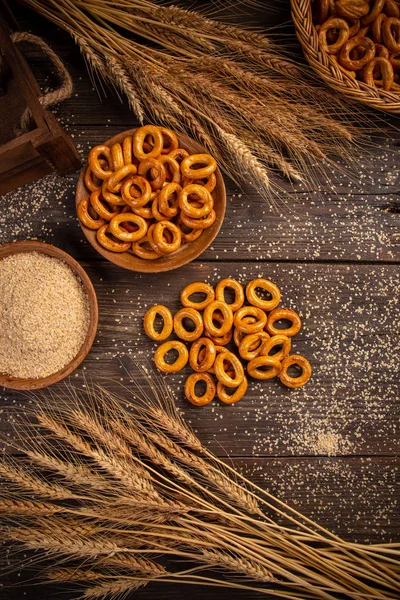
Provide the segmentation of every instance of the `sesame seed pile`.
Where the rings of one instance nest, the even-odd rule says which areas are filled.
[[[0,372],[17,378],[42,378],[53,374],[68,364],[78,353],[86,337],[89,324],[89,302],[81,283],[68,265],[59,259],[35,252],[12,255],[0,261]]]

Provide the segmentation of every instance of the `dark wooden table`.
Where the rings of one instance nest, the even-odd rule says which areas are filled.
[[[53,175],[1,198],[0,243],[33,237],[60,246],[82,263],[96,287],[100,311],[99,332],[92,350],[75,377],[79,383],[83,376],[107,375],[115,379],[124,375],[121,363],[127,356],[148,363],[155,347],[142,330],[142,316],[149,306],[159,301],[177,310],[180,289],[193,280],[205,280],[215,284],[221,277],[232,276],[244,282],[261,275],[276,281],[283,293],[283,303],[299,311],[305,325],[293,343],[296,351],[310,358],[314,371],[312,381],[302,389],[290,390],[273,381],[250,384],[246,397],[235,406],[223,406],[217,401],[199,410],[186,404],[182,390],[185,373],[169,378],[178,405],[203,442],[217,454],[230,460],[252,479],[344,538],[366,542],[388,542],[400,539],[399,516],[399,390],[400,210],[399,206],[400,176],[398,121],[388,118],[380,125],[388,131],[360,162],[356,181],[337,170],[331,170],[308,187],[289,188],[291,207],[276,213],[253,192],[240,190],[227,180],[228,202],[226,217],[219,236],[201,258],[180,271],[153,276],[124,271],[100,259],[86,241],[78,224],[74,207],[74,190],[78,174],[63,179]],[[136,124],[134,114],[109,90],[100,98],[71,39],[67,35],[21,7],[12,5],[22,26],[45,38],[66,62],[76,85],[73,96],[54,111],[85,158],[90,147],[117,133]],[[137,600],[156,597],[170,600],[191,594],[193,600],[203,598],[205,590],[156,584],[136,593]],[[286,23],[290,17],[287,3],[270,2],[272,9],[262,11],[263,22],[270,24]],[[59,596],[57,589],[29,586],[23,592],[26,599]],[[35,63],[42,86],[54,84],[43,57],[37,56]],[[0,393],[1,406],[23,406],[26,401],[17,393]],[[0,432],[6,436],[9,430],[9,412],[0,413]],[[233,592],[209,589],[208,598],[231,598]],[[256,597],[253,593],[234,592],[235,599]],[[22,592],[7,591],[5,596],[1,598],[21,598]]]

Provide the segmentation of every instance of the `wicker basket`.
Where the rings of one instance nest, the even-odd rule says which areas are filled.
[[[343,73],[327,53],[320,49],[317,32],[313,24],[311,5],[313,0],[291,0],[292,17],[296,28],[297,36],[302,46],[306,58],[310,65],[325,82],[340,93],[370,106],[394,114],[400,114],[400,94],[396,92],[389,92],[378,89],[352,78]]]

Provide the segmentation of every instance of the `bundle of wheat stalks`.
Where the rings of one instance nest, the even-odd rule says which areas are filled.
[[[123,92],[141,124],[147,119],[195,137],[218,161],[220,166],[236,181],[252,185],[266,198],[273,201],[273,193],[280,189],[279,179],[271,179],[271,172],[275,171],[291,180],[312,179],[316,165],[320,165],[330,156],[345,157],[354,139],[342,102],[331,93],[316,87],[298,66],[287,58],[268,36],[208,18],[202,14],[175,6],[163,6],[149,0],[20,0],[69,32],[81,49],[91,73]]]
[[[0,512],[1,536],[9,545],[8,551],[33,550],[35,566],[43,558],[47,580],[78,584],[83,587],[82,598],[121,597],[152,581],[221,586],[236,589],[248,589],[279,598],[314,599],[354,598],[361,599],[398,598],[400,594],[400,544],[362,545],[346,542],[299,514],[295,510],[249,482],[231,468],[210,454],[177,413],[173,399],[164,384],[155,383],[150,394],[143,388],[130,400],[122,399],[99,387],[88,387],[84,394],[69,386],[65,396],[39,397],[33,412],[36,419],[17,424],[18,441],[15,447],[25,458],[4,457],[0,465]],[[17,561],[17,569],[25,565]]]

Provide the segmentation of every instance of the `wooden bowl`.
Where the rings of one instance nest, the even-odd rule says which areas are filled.
[[[96,231],[87,228],[81,224],[83,232],[90,244],[105,258],[111,262],[123,268],[138,272],[152,273],[173,270],[191,262],[205,251],[210,245],[218,234],[224,218],[226,207],[226,192],[224,182],[220,170],[216,170],[217,185],[212,193],[214,200],[214,209],[216,213],[216,219],[212,226],[204,230],[201,236],[193,242],[184,245],[176,252],[168,256],[164,256],[154,260],[146,260],[136,257],[132,252],[114,253],[104,248],[97,242]],[[180,146],[185,149],[191,154],[198,153],[207,153],[206,149],[197,142],[182,134],[178,134]],[[90,193],[84,183],[84,175],[87,163],[81,171],[76,190],[76,207],[80,201]],[[117,142],[121,143],[126,136],[133,135],[136,129],[132,129],[121,132],[103,143],[109,146]]]
[[[84,270],[70,255],[58,248],[45,243],[34,241],[19,241],[21,242],[10,243],[0,246],[0,260],[15,254],[31,252],[39,252],[59,259],[68,264],[72,270],[80,279],[88,297],[90,310],[90,319],[89,326],[86,338],[81,348],[75,358],[68,364],[60,370],[53,374],[43,378],[31,379],[22,379],[0,374],[0,386],[11,389],[24,390],[31,390],[43,388],[54,384],[60,381],[69,375],[77,368],[87,355],[91,348],[94,341],[97,330],[98,322],[98,307],[96,294],[93,286],[88,276]]]

